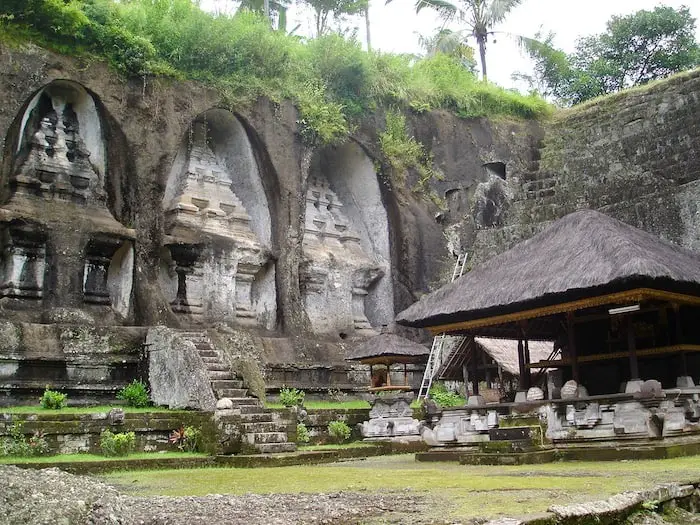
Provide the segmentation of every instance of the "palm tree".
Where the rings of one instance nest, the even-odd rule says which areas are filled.
[[[478,45],[481,61],[483,80],[487,80],[486,53],[486,46],[489,35],[496,33],[492,30],[493,26],[503,21],[512,9],[521,4],[522,0],[457,0],[454,4],[444,0],[416,0],[416,13],[427,7],[436,10],[445,23],[456,22],[466,26],[462,31],[454,32],[474,37]],[[522,37],[517,38],[522,41]]]
[[[270,15],[276,14],[277,18],[277,29],[284,31],[286,30],[286,20],[287,8],[291,0],[242,0],[239,6],[239,9],[247,9],[254,12],[263,13],[272,23],[272,16]]]

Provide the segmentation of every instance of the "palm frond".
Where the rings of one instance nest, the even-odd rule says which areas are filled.
[[[510,11],[522,3],[522,0],[491,0],[487,7],[487,10],[485,14],[489,25],[493,25],[502,22]]]
[[[445,0],[417,0],[415,6],[416,13],[418,13],[425,8],[429,8],[434,10],[438,13],[440,17],[445,19],[450,18],[454,18],[460,11],[458,7],[454,4]]]

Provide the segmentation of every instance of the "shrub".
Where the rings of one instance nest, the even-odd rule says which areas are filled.
[[[55,410],[63,408],[66,404],[67,399],[67,395],[57,391],[50,390],[47,385],[44,393],[40,399],[40,404],[42,408],[47,409],[53,409]]]
[[[169,442],[176,445],[181,451],[191,452],[195,452],[199,450],[201,446],[202,431],[194,426],[181,426],[180,428],[173,431],[169,438]]]
[[[429,392],[429,397],[439,405],[442,407],[450,407],[462,405],[464,404],[464,399],[456,393],[448,390],[443,383],[434,383]]]
[[[291,388],[283,387],[280,391],[280,402],[286,407],[299,406],[303,404],[305,393],[304,391],[295,388]]]
[[[351,428],[343,421],[337,420],[329,423],[327,428],[329,434],[334,441],[338,443],[342,443],[350,437],[351,433]]]
[[[135,432],[117,433],[113,433],[108,430],[104,430],[100,436],[100,449],[105,456],[126,456],[134,450],[135,444]]]
[[[0,457],[5,456],[11,456],[28,457],[44,455],[48,454],[49,450],[48,443],[41,432],[35,432],[31,437],[26,438],[23,432],[21,423],[17,423],[9,427],[10,437],[0,440]]]
[[[126,401],[127,405],[133,407],[146,407],[150,405],[149,391],[146,385],[143,381],[134,379],[131,383],[120,390],[117,394],[117,399]]]
[[[297,434],[296,443],[308,443],[310,440],[310,435],[308,429],[304,423],[297,423]]]

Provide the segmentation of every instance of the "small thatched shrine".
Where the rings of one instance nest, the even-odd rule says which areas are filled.
[[[462,381],[466,385],[472,384],[471,391],[466,393],[473,395],[482,395],[488,399],[495,395],[497,400],[513,399],[518,388],[520,372],[518,354],[518,340],[484,337],[473,337],[466,340],[464,344],[457,345],[452,352],[448,355],[438,373],[438,379],[452,381]],[[529,341],[530,358],[535,362],[547,360],[551,356],[554,344],[550,341]],[[480,384],[485,386],[486,392],[480,390]],[[530,382],[537,383],[537,374]]]
[[[446,334],[517,339],[520,390],[524,392],[535,386],[546,389],[562,430],[560,434],[550,417],[549,434],[586,437],[574,430],[592,429],[603,422],[608,430],[596,436],[649,436],[700,431],[697,382],[700,367],[700,255],[660,239],[648,233],[594,211],[580,211],[564,217],[530,239],[519,244],[431,294],[398,315],[397,323]],[[632,409],[623,402],[640,395],[663,398],[665,389],[674,389],[675,401]],[[552,369],[559,378],[550,385],[532,385],[529,369]],[[532,352],[532,340],[554,340],[554,353],[543,359]],[[557,408],[558,398],[590,399],[592,404],[579,403],[568,410]]]
[[[413,418],[413,412],[410,405],[413,399],[412,386],[408,384],[407,365],[427,362],[430,350],[419,344],[394,334],[384,333],[369,339],[355,348],[345,359],[356,361],[370,366],[371,385],[367,389],[375,395],[370,400],[370,419],[361,425],[361,434],[367,439],[379,439],[404,438],[419,435],[420,422]],[[396,364],[403,365],[403,384],[392,384],[391,375],[391,366]],[[379,366],[379,370],[375,372],[375,366]]]

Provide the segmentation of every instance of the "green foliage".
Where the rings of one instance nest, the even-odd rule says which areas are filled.
[[[304,423],[297,423],[297,434],[296,443],[308,443],[310,440],[310,435],[308,429]]]
[[[191,426],[181,426],[180,428],[173,431],[169,437],[169,443],[174,444],[183,452],[197,452],[201,448],[202,434],[201,429]]]
[[[57,391],[50,390],[47,386],[40,400],[40,404],[42,408],[55,410],[63,408],[65,406],[67,399],[67,395]]]
[[[419,179],[413,191],[426,194],[431,198],[434,194],[427,185],[433,179],[440,180],[442,176],[433,168],[433,160],[432,155],[425,152],[423,145],[416,141],[414,137],[408,135],[404,113],[394,110],[388,110],[386,114],[386,128],[379,136],[380,145],[385,156],[401,181],[405,178],[405,172],[411,168],[419,174]],[[441,206],[440,202],[435,201],[436,205]]]
[[[327,427],[328,432],[332,439],[338,443],[341,443],[345,441],[349,438],[351,434],[351,430],[349,426],[345,422],[340,420],[336,420],[329,423]]]
[[[303,405],[305,395],[305,391],[294,388],[283,387],[280,391],[279,397],[282,404],[286,407],[298,406]]]
[[[135,432],[117,433],[113,433],[109,430],[104,430],[100,436],[100,448],[104,456],[126,456],[134,450],[135,444]]]
[[[575,52],[569,55],[551,47],[552,33],[542,42],[529,42],[526,47],[535,61],[535,76],[531,82],[540,92],[565,104],[576,104],[592,98],[650,82],[700,65],[700,47],[695,38],[695,20],[685,6],[678,9],[665,6],[658,6],[652,11],[642,10],[624,17],[615,16],[611,18],[604,33],[585,37],[578,40]]]
[[[133,0],[118,2],[114,0],[8,0],[0,4],[0,24],[14,29],[4,41],[27,38],[62,52],[106,57],[114,69],[126,76],[167,75],[204,81],[214,85],[230,105],[247,104],[263,95],[276,102],[288,97],[298,106],[300,134],[308,145],[336,144],[345,139],[358,119],[382,105],[395,105],[417,111],[445,108],[465,117],[500,114],[530,117],[546,113],[547,105],[539,99],[521,96],[477,81],[470,68],[466,48],[456,48],[449,53],[437,52],[425,59],[398,55],[365,52],[354,38],[347,39],[337,34],[328,34],[307,41],[272,29],[269,22],[259,12],[259,2],[255,0],[232,16],[206,13],[192,0]],[[367,5],[365,0],[346,0],[337,8],[345,12],[359,12]]]
[[[128,406],[139,408],[150,406],[150,400],[148,388],[143,381],[134,379],[132,382],[120,390],[117,394],[117,399],[126,401]]]
[[[48,443],[41,432],[36,432],[28,438],[24,435],[21,423],[16,423],[8,428],[10,436],[6,438],[0,439],[0,457],[6,456],[21,457],[32,457],[46,455],[49,451]]]
[[[459,406],[464,404],[464,399],[456,393],[448,390],[443,383],[434,383],[431,387],[429,393],[429,397],[441,407],[450,407]]]
[[[328,32],[329,28],[329,19],[333,19],[340,22],[345,15],[356,15],[364,12],[368,5],[368,0],[303,0],[303,2],[310,6],[315,11],[316,35],[321,36]]]

